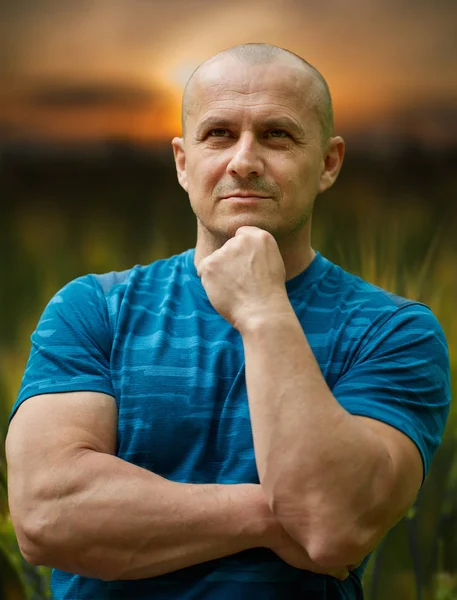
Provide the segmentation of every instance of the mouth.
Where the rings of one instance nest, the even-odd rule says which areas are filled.
[[[236,192],[228,196],[226,196],[222,198],[223,200],[244,201],[256,201],[269,198],[269,196],[262,196],[257,194],[249,193],[242,193]]]

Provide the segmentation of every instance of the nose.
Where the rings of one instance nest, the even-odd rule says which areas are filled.
[[[257,142],[252,134],[241,137],[233,147],[233,154],[227,166],[227,173],[232,176],[237,176],[241,178],[246,178],[250,176],[262,176],[264,172],[264,165]]]

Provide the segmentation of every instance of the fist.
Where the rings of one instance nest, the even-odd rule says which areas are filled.
[[[197,270],[209,299],[215,310],[241,332],[243,327],[253,318],[262,314],[269,316],[276,311],[283,312],[291,309],[285,286],[285,267],[277,244],[273,236],[264,230],[250,226],[243,226],[237,230],[235,236],[226,242],[222,247],[200,261]]]

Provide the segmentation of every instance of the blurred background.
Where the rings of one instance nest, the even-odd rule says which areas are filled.
[[[30,347],[29,337],[46,303],[62,285],[81,274],[123,269],[186,250],[195,244],[195,223],[186,196],[177,183],[169,140],[180,132],[180,99],[187,78],[198,64],[225,47],[247,42],[266,42],[285,47],[304,57],[324,74],[332,91],[337,132],[347,139],[347,157],[337,185],[317,200],[312,245],[341,266],[389,290],[427,303],[439,318],[448,338],[455,382],[457,341],[457,7],[456,1],[391,0],[263,1],[159,0],[15,0],[0,6],[0,264],[2,284],[0,304],[0,600],[28,600],[48,597],[48,570],[31,568],[21,559],[8,515],[4,445],[8,415],[17,393]],[[457,411],[453,405],[444,440],[416,504],[407,517],[387,535],[370,562],[364,582],[367,600],[450,600],[457,597]]]

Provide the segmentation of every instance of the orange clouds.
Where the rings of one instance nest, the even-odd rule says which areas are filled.
[[[111,137],[145,141],[168,139],[180,132],[180,96],[171,90],[161,89],[149,89],[124,83],[58,82],[42,85],[23,94],[17,102],[4,105],[2,111],[3,121],[8,123],[20,137],[39,137],[66,140],[102,139]]]
[[[284,0],[280,3],[269,0],[233,0],[230,4],[201,0],[172,1],[111,0],[77,3],[66,0],[50,0],[45,4],[25,4],[18,0],[9,5],[0,24],[0,35],[7,50],[6,68],[0,91],[0,120],[11,135],[39,135],[68,139],[122,137],[143,140],[167,139],[180,131],[180,96],[186,79],[199,63],[226,47],[245,42],[266,42],[289,48],[317,66],[328,80],[334,100],[336,123],[344,128],[385,127],[396,120],[395,113],[412,111],[419,104],[438,108],[457,99],[457,49],[453,24],[457,15],[457,3],[439,0],[434,4],[409,0],[399,4],[389,0],[353,0],[351,5],[338,1],[322,4]]]

